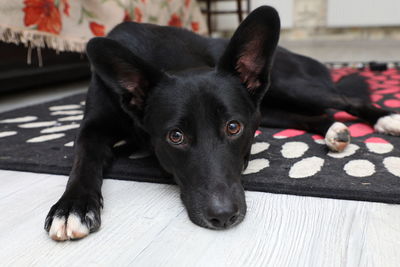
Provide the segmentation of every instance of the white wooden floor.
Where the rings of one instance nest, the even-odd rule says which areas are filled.
[[[284,195],[254,192],[247,192],[248,213],[243,223],[233,229],[222,231],[214,231],[201,228],[191,223],[180,201],[177,187],[168,185],[106,180],[103,187],[105,206],[103,213],[103,222],[100,231],[82,240],[71,242],[58,243],[48,238],[43,228],[43,222],[49,208],[61,195],[67,180],[65,176],[7,171],[0,170],[0,266],[171,266],[175,267],[184,266],[316,266],[400,266],[400,205],[393,205]]]

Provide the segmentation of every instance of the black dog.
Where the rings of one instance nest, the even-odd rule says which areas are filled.
[[[112,156],[112,147],[118,141],[123,139],[136,146],[151,147],[165,171],[172,174],[181,191],[181,196],[190,218],[194,223],[207,228],[220,229],[232,226],[242,221],[246,212],[246,204],[240,174],[246,168],[255,131],[261,125],[271,127],[298,128],[325,135],[327,144],[331,150],[342,151],[349,142],[349,134],[344,124],[336,123],[326,115],[326,109],[333,108],[345,111],[364,119],[381,132],[396,135],[400,135],[400,116],[376,108],[369,102],[366,84],[362,78],[354,75],[343,79],[336,86],[332,81],[328,70],[315,60],[295,54],[277,46],[280,30],[280,21],[277,12],[272,7],[260,7],[250,14],[239,27],[230,41],[205,38],[181,29],[129,22],[119,25],[105,38],[94,38],[87,44],[87,53],[94,70],[87,98],[85,116],[75,143],[75,159],[65,193],[51,209],[46,220],[45,227],[52,239],[61,240],[82,238],[100,227],[100,210],[102,206],[101,186],[104,167]]]

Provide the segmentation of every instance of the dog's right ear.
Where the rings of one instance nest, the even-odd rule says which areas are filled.
[[[89,59],[95,72],[109,87],[113,89],[120,95],[123,109],[130,114],[135,113],[142,113],[146,99],[151,90],[163,77],[164,73],[154,68],[132,53],[130,50],[114,40],[102,37],[97,37],[90,40],[87,45],[86,50]]]
[[[269,6],[263,6],[256,9],[241,23],[231,39],[217,66],[217,70],[222,73],[226,73],[238,77],[247,90],[256,105],[258,106],[269,85],[269,78],[275,50],[279,39],[280,31],[280,21],[279,16],[276,10]]]

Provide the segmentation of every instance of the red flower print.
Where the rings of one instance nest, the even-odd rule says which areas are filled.
[[[140,1],[144,4],[146,4],[146,0],[142,0]]]
[[[191,0],[185,0],[184,4],[186,8],[188,8],[190,4]]]
[[[172,15],[168,23],[169,26],[182,27],[182,23],[180,17],[176,14],[172,14]]]
[[[191,26],[193,31],[196,32],[200,31],[199,30],[199,23],[197,22],[191,22]]]
[[[136,6],[134,10],[135,18],[135,22],[141,22],[142,20],[143,15],[141,10],[137,7]]]
[[[91,22],[90,25],[89,25],[92,32],[95,36],[104,36],[105,34],[105,27],[102,25],[95,22]]]
[[[24,22],[25,26],[37,25],[37,29],[40,31],[48,32],[56,34],[60,33],[62,26],[62,24],[59,10],[55,5],[53,0],[24,0],[25,7],[23,10],[25,14],[24,18]]]
[[[68,16],[70,16],[69,9],[70,11],[70,6],[68,2],[68,0],[62,0],[62,2],[64,6],[63,13]]]
[[[125,12],[123,20],[124,22],[128,21],[132,21],[131,17],[128,11],[126,9]]]

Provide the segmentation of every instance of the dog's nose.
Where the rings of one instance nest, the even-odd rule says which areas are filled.
[[[236,222],[239,217],[239,210],[237,205],[214,205],[208,209],[207,219],[215,228],[219,229],[226,228],[232,225]]]

